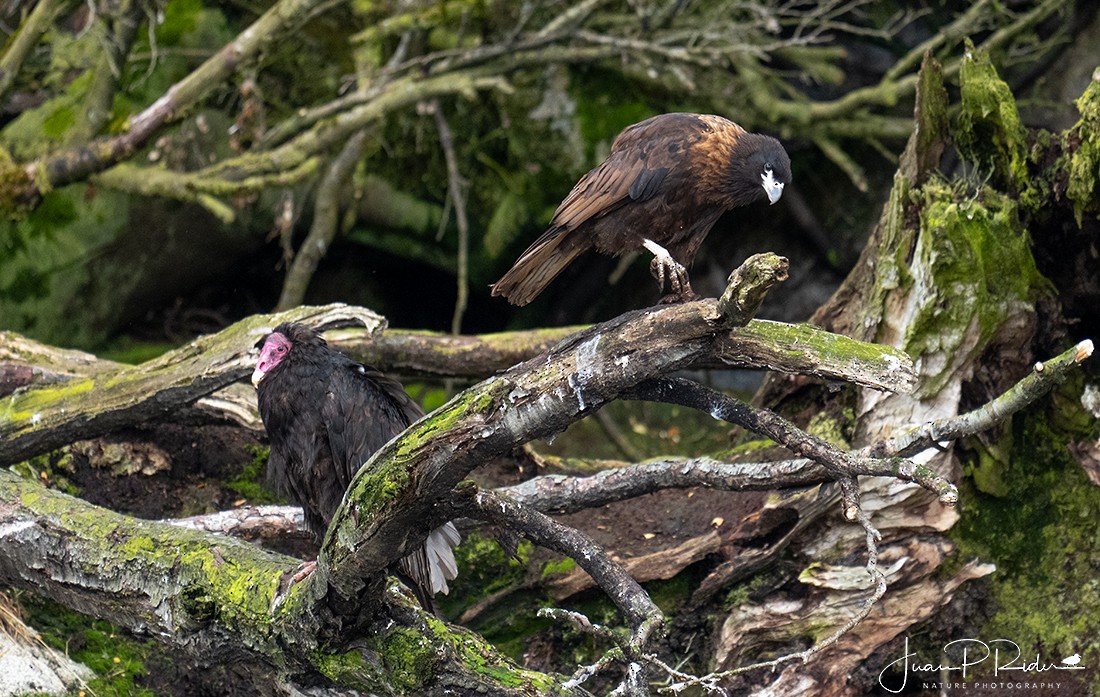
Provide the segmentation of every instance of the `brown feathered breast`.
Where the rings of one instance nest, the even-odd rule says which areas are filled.
[[[578,255],[593,248],[604,254],[618,255],[641,248],[647,239],[665,248],[676,262],[686,267],[692,261],[703,239],[724,211],[762,199],[776,200],[790,177],[790,158],[775,138],[750,133],[723,117],[701,114],[674,113],[656,116],[626,128],[615,140],[607,159],[583,177],[557,208],[548,230],[531,245],[492,289],[492,295],[502,295],[515,305],[527,304]],[[762,180],[768,171],[776,188],[769,191]]]

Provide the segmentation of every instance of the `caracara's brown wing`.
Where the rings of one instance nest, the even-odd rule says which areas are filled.
[[[724,137],[735,140],[744,131],[739,126],[719,117],[693,114],[672,113],[653,117],[625,129],[616,139],[606,160],[588,173],[578,182],[558,207],[546,232],[522,254],[513,266],[492,288],[492,295],[502,295],[515,305],[526,305],[577,256],[592,246],[592,240],[586,235],[585,224],[606,215],[629,203],[646,201],[658,195],[669,178],[683,178],[689,165],[688,151],[697,143],[722,130]]]

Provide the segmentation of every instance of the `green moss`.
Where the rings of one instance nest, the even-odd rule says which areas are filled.
[[[850,430],[852,422],[839,419],[835,416],[826,412],[817,412],[810,420],[806,428],[807,432],[829,443],[845,450],[850,448],[847,435]]]
[[[379,669],[366,661],[361,652],[354,650],[339,654],[333,654],[322,652],[315,652],[312,663],[321,674],[341,685],[362,690],[369,693],[384,693],[389,682]],[[388,659],[389,649],[398,655],[401,649],[396,643],[382,647],[386,651],[385,655]],[[398,681],[396,676],[392,676],[399,687],[407,685]]]
[[[1076,102],[1081,115],[1080,121],[1068,132],[1067,150],[1072,152],[1068,168],[1069,181],[1067,185],[1066,196],[1073,202],[1075,214],[1079,227],[1085,214],[1100,215],[1100,138],[1100,79],[1093,78],[1084,94]]]
[[[969,363],[965,351],[980,351],[1008,317],[1034,302],[1037,294],[1050,291],[1050,285],[1037,270],[1030,248],[1030,241],[1018,218],[1018,208],[1014,199],[987,188],[973,195],[935,179],[921,189],[920,231],[912,265],[920,273],[910,281],[918,286],[909,292],[918,304],[903,345],[909,355],[922,357],[925,365],[922,371],[923,382],[918,391],[937,395],[943,385],[952,380],[951,366]]]
[[[201,616],[250,633],[254,650],[263,652],[263,642],[271,637],[273,620],[269,610],[280,574],[293,565],[294,560],[276,556],[229,538],[212,547],[208,535],[158,523],[137,521],[41,488],[10,476],[0,478],[0,498],[18,501],[34,515],[46,520],[57,520],[60,525],[82,533],[69,542],[82,550],[78,556],[86,561],[85,574],[94,575],[105,569],[124,566],[130,576],[130,582],[140,582],[141,574],[162,574],[169,566],[189,591],[175,600],[172,617],[179,623],[189,623],[197,620],[189,614],[193,609]]]
[[[265,468],[270,451],[269,447],[253,445],[245,445],[246,449],[252,454],[252,458],[243,468],[240,474],[234,479],[225,483],[225,488],[235,492],[253,504],[284,503],[284,499],[263,485]]]
[[[436,659],[435,649],[431,642],[415,631],[404,629],[398,629],[388,633],[379,653],[389,674],[389,679],[402,694],[413,694],[431,675],[431,668]]]
[[[23,462],[12,465],[11,469],[23,477],[41,483],[50,488],[75,496],[79,494],[79,488],[69,480],[67,475],[73,473],[71,450],[67,447],[64,449],[36,456]]]
[[[1003,496],[989,497],[964,484],[963,499],[970,502],[950,536],[960,545],[959,556],[967,560],[976,556],[995,563],[998,571],[989,579],[995,609],[981,635],[1011,638],[1024,649],[1025,655],[1037,651],[1054,659],[1080,653],[1083,665],[1095,665],[1100,655],[1100,584],[1095,576],[1096,560],[1100,558],[1100,538],[1095,533],[1095,521],[1100,519],[1100,488],[1092,485],[1067,446],[1067,434],[1052,430],[1045,409],[1035,409],[1013,419],[1011,434],[1013,457],[1003,466]]]
[[[463,628],[448,625],[435,618],[428,618],[429,624],[437,640],[442,642],[455,651],[465,665],[474,673],[486,676],[502,685],[515,688],[529,687],[540,692],[547,692],[560,685],[560,681],[552,676],[521,668],[503,656],[480,636]]]
[[[1015,189],[1023,188],[1027,178],[1026,156],[1027,152],[1027,132],[1020,120],[1015,101],[1008,85],[1000,79],[986,52],[977,49],[967,40],[965,56],[960,69],[961,107],[954,134],[957,146],[963,157],[991,170],[1000,180]]]
[[[58,405],[62,401],[92,390],[95,386],[95,379],[86,378],[73,380],[48,387],[41,387],[15,395],[6,401],[6,405],[0,413],[0,426],[30,420],[40,411]]]
[[[1003,446],[997,443],[990,444],[980,441],[973,443],[973,459],[965,468],[964,473],[971,478],[976,488],[983,493],[997,497],[1005,497],[1009,492],[1008,484],[1005,479],[1005,475],[1010,463],[1010,459],[1005,451],[1010,445],[1010,439],[1003,439],[1009,443]]]
[[[119,337],[104,349],[98,351],[97,355],[101,358],[131,365],[136,365],[160,356],[178,347],[176,345],[160,342],[149,342],[136,340],[130,337]]]
[[[91,669],[97,676],[87,682],[87,692],[101,697],[153,697],[153,692],[140,686],[140,679],[147,674],[145,663],[157,648],[153,641],[140,641],[132,638],[108,622],[94,619],[68,610],[47,600],[25,596],[21,603],[28,612],[28,622],[38,630],[43,641],[48,645]]]
[[[729,449],[714,454],[715,459],[722,460],[732,459],[742,456],[750,456],[770,449],[776,447],[776,443],[769,439],[761,439],[756,437],[749,430],[744,432],[745,437],[751,439],[738,443]]]
[[[576,562],[571,558],[565,557],[561,559],[547,562],[543,565],[541,576],[544,578],[554,575],[561,574],[566,574],[572,571],[576,568]]]
[[[645,589],[655,603],[669,619],[673,617],[679,609],[689,598],[694,589],[695,584],[689,572],[680,572],[671,578],[651,581],[644,584]]]
[[[493,594],[520,582],[526,576],[533,545],[527,539],[520,542],[514,555],[509,555],[497,541],[491,537],[475,532],[464,537],[461,545],[455,550],[459,571],[458,577],[451,583],[452,592],[443,601],[443,608],[448,616],[455,616],[470,606]]]

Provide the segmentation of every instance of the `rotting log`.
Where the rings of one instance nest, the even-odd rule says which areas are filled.
[[[41,486],[4,469],[0,474],[0,584],[30,590],[78,611],[101,618],[184,650],[204,663],[237,662],[244,679],[260,692],[292,675],[314,682],[322,675],[342,685],[377,694],[418,693],[521,695],[583,693],[562,689],[560,679],[518,667],[472,633],[425,616],[411,598],[391,585],[380,600],[380,615],[348,646],[322,645],[315,617],[295,613],[289,605],[272,608],[281,581],[298,566],[298,560],[229,537],[121,515]]]

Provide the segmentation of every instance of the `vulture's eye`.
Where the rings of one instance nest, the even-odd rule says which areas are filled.
[[[280,354],[285,353],[286,351],[286,347],[281,345],[276,347],[276,352]]]

